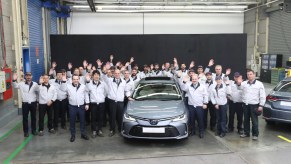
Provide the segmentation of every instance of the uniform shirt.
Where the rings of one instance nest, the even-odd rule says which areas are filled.
[[[52,84],[51,86],[48,82],[48,85],[43,84],[39,85],[39,104],[46,104],[50,101],[55,101],[57,98],[57,93],[56,89]]]
[[[61,101],[67,98],[67,92],[62,91],[60,88],[62,83],[61,80],[53,79],[52,78],[49,82],[50,84],[54,86],[57,91],[57,100]]]
[[[37,94],[39,90],[39,87],[37,83],[33,82],[32,81],[29,85],[28,83],[23,81],[18,83],[14,81],[13,83],[13,87],[20,90],[21,95],[22,99],[22,102],[29,103],[38,101],[37,100]]]
[[[200,73],[199,78],[199,82],[203,84],[205,84],[206,80],[207,80],[206,76],[202,74],[202,76]]]
[[[121,79],[119,79],[119,83],[117,83],[117,79],[115,78],[108,77],[103,75],[102,78],[106,83],[108,87],[108,98],[115,101],[122,102],[124,101],[125,94],[126,96],[130,96],[130,88],[126,84],[125,80]]]
[[[105,99],[107,95],[107,89],[106,89],[107,87],[103,81],[98,81],[96,82],[92,80],[88,82],[87,81],[86,86],[90,96],[90,101],[91,103],[95,103],[99,104],[100,103],[104,103],[105,101]]]
[[[231,95],[231,89],[229,85],[227,87],[225,84],[221,84],[219,88],[217,85],[214,87],[212,87],[211,94],[211,100],[212,104],[217,105],[226,105],[227,103],[227,97],[230,93]]]
[[[223,80],[223,84],[224,82],[224,80],[229,80],[229,77],[227,76],[223,73],[220,75]],[[212,80],[215,81],[216,76],[219,76],[215,73],[212,73]],[[206,67],[204,73],[206,73],[210,71],[210,67]]]
[[[129,91],[128,95],[131,95],[133,92],[136,86],[136,84],[130,77],[128,80],[124,79],[126,83],[127,87]]]
[[[163,70],[162,72],[163,76],[168,77],[173,77],[174,75],[170,69],[168,70]]]
[[[72,83],[66,82],[63,81],[61,85],[61,90],[67,92],[69,103],[71,105],[78,106],[86,104],[89,104],[89,96],[85,85],[79,83],[77,86],[74,86]]]
[[[150,76],[150,72],[145,73],[143,70],[142,72],[138,73],[139,78],[141,79],[147,77],[148,77]]]
[[[239,87],[235,81],[231,81],[230,85],[231,89],[231,93],[229,97],[231,101],[232,100],[234,103],[241,102],[242,102],[242,91]]]
[[[217,85],[215,81],[211,80],[212,81],[208,81],[206,80],[204,84],[204,85],[207,89],[208,95],[208,101],[211,101],[211,97],[210,97],[212,93],[212,89],[215,88],[216,84]]]
[[[208,95],[207,90],[204,85],[203,85],[198,82],[195,86],[192,82],[186,82],[188,83],[183,83],[181,89],[186,92],[187,92],[188,96],[188,103],[189,105],[193,105],[195,107],[199,106],[203,106],[203,104],[207,104],[208,102]]]
[[[258,104],[261,106],[263,106],[265,104],[266,98],[265,91],[263,83],[257,80],[254,80],[253,83],[251,83],[248,81],[246,81],[242,82],[241,86],[239,87],[242,91],[242,102],[246,104],[247,105],[249,104],[254,105]]]
[[[154,70],[150,73],[150,77],[152,77],[163,76],[163,72],[160,70]]]
[[[86,81],[85,77],[83,76],[79,76],[80,80],[78,81],[82,84],[85,85]],[[68,81],[67,79],[68,83],[72,83],[72,77],[70,77],[69,79],[68,77]]]

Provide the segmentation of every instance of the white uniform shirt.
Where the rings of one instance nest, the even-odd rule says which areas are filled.
[[[51,79],[49,82],[50,84],[54,86],[57,91],[57,100],[61,101],[67,98],[67,92],[65,92],[60,89],[61,85],[62,82],[57,80],[58,79]]]
[[[23,81],[18,83],[17,82],[13,82],[13,87],[20,90],[21,95],[22,99],[22,102],[29,103],[38,101],[37,100],[37,96],[39,89],[39,87],[37,83],[33,82],[30,83],[30,85],[27,83]]]
[[[140,72],[139,71],[138,75],[140,79],[147,77],[150,77],[150,72],[145,73],[144,71]]]
[[[46,87],[44,84],[40,84],[42,85],[39,85],[39,104],[46,104],[50,101],[53,100],[51,101],[55,101],[57,98],[57,92],[56,88],[52,85],[48,84]]]
[[[151,77],[163,76],[163,72],[160,70],[156,70],[158,71],[153,70],[150,74],[150,78]]]
[[[263,106],[265,104],[266,98],[265,91],[263,83],[257,80],[254,80],[252,84],[249,83],[249,81],[246,81],[242,82],[241,86],[239,87],[242,91],[242,101],[247,105],[249,104],[254,105],[258,104],[261,106]]]
[[[100,103],[104,103],[105,101],[105,99],[107,95],[107,85],[106,87],[105,82],[101,81],[96,82],[91,80],[91,81],[86,83],[86,86],[90,96],[90,101],[91,103],[95,103],[99,104]]]
[[[231,101],[235,102],[233,103],[242,102],[242,89],[241,91],[240,86],[237,85],[235,81],[231,81],[230,85],[231,87],[231,93],[229,97]]]
[[[113,78],[109,78],[106,76],[102,76],[102,78],[106,83],[108,87],[108,98],[115,101],[122,102],[124,101],[125,94],[126,96],[130,96],[130,88],[126,84],[125,80],[121,79],[119,79],[119,84],[117,84],[117,79]]]
[[[218,86],[213,87],[211,93],[211,100],[212,104],[217,105],[226,105],[227,103],[227,97],[230,93],[231,95],[231,89],[229,85],[227,87],[225,84],[221,84],[219,88],[216,87]]]
[[[203,104],[207,104],[208,102],[208,95],[207,90],[204,85],[203,85],[198,82],[196,85],[196,88],[192,82],[186,82],[188,83],[183,83],[181,89],[186,92],[187,92],[188,96],[188,103],[189,105],[193,105],[195,107],[199,106],[203,106]]]
[[[217,85],[215,81],[211,80],[212,81],[206,81],[204,84],[207,89],[208,95],[208,101],[211,101],[211,97],[210,97],[212,93],[212,89],[215,88],[216,84]]]
[[[68,95],[69,104],[71,105],[78,106],[86,104],[89,104],[89,96],[85,85],[79,83],[79,85],[78,86],[74,86],[72,83],[66,82],[62,82],[61,86],[61,90],[66,91]]]

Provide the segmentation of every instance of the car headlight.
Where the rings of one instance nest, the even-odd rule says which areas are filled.
[[[127,121],[133,121],[131,122],[136,121],[136,119],[131,117],[126,113],[124,115],[124,119]]]
[[[187,119],[187,115],[185,114],[183,114],[179,116],[174,119],[173,118],[173,122],[182,121],[186,119]]]

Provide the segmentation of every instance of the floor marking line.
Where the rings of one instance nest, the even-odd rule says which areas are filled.
[[[0,142],[1,142],[6,138],[14,131],[20,127],[21,123],[22,122],[19,122],[15,125],[17,126],[15,126],[10,130],[4,134],[4,135],[0,137]]]
[[[286,141],[287,142],[291,143],[291,140],[288,139],[284,137],[279,135],[278,137],[281,138],[281,139]]]

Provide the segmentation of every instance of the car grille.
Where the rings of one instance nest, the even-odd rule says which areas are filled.
[[[139,137],[175,137],[180,135],[178,131],[175,127],[171,126],[167,126],[163,128],[165,128],[165,133],[143,133],[142,128],[144,127],[142,126],[137,125],[137,126],[132,127],[129,133],[129,135]]]

